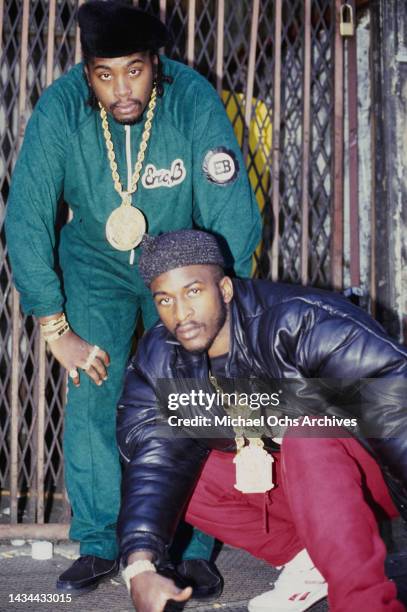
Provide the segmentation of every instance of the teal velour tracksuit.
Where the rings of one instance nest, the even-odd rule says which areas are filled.
[[[74,332],[92,344],[96,344],[108,352],[111,359],[108,380],[99,388],[82,372],[80,388],[69,385],[65,423],[64,446],[66,483],[73,514],[70,537],[81,542],[80,552],[110,559],[117,556],[115,526],[120,500],[120,464],[115,439],[115,411],[137,318],[141,314],[146,328],[155,323],[157,315],[148,291],[139,277],[137,266],[139,249],[135,250],[133,264],[129,252],[120,252],[111,247],[105,236],[105,223],[111,212],[120,205],[120,197],[114,189],[99,113],[87,105],[88,91],[82,64],[78,64],[43,93],[27,126],[24,142],[13,176],[6,220],[7,242],[16,286],[21,295],[22,307],[27,314],[45,316],[64,310]],[[162,57],[164,73],[173,77],[173,84],[165,84],[163,97],[158,99],[140,181],[132,203],[143,211],[151,234],[195,226],[214,232],[223,239],[230,249],[229,261],[238,276],[250,275],[251,256],[260,236],[260,218],[256,201],[249,185],[241,154],[220,99],[206,80],[186,66]],[[108,118],[122,186],[125,190],[134,168],[145,120],[133,126],[123,126]],[[55,232],[57,204],[62,196],[73,212],[73,218],[63,229],[57,246]],[[62,271],[62,283],[56,272],[56,249]]]

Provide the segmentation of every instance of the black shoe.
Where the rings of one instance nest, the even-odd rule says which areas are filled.
[[[398,553],[393,553],[388,555],[385,564],[385,569],[387,577],[394,581],[397,587],[397,598],[407,606],[407,553],[400,552]]]
[[[193,590],[192,598],[199,599],[217,598],[222,594],[223,588],[223,579],[216,567],[215,564],[203,559],[193,559],[189,560],[185,560],[176,565],[176,571],[186,586],[192,586]]]
[[[119,564],[117,560],[109,560],[90,555],[81,556],[64,572],[59,577],[55,586],[59,590],[79,595],[96,589],[100,582],[117,574],[119,569]]]

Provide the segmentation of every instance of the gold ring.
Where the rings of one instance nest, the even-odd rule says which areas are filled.
[[[100,350],[98,346],[96,345],[95,344],[87,359],[83,367],[83,371],[84,369],[85,371],[89,369],[99,350]]]
[[[78,377],[78,370],[75,368],[73,368],[69,370],[69,377],[72,379],[74,379]]]

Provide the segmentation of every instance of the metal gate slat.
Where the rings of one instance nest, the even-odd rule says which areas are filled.
[[[303,93],[304,102],[303,105],[303,131],[302,138],[303,142],[302,155],[302,183],[301,238],[301,281],[303,285],[308,285],[309,255],[309,175],[310,153],[310,143],[311,87],[311,0],[305,0],[304,20],[305,24],[304,39],[304,70]]]
[[[281,111],[281,54],[282,32],[282,0],[276,0],[275,8],[276,12],[275,17],[275,44],[274,95],[273,118],[273,136],[272,189],[272,208],[274,225],[273,230],[273,236],[271,254],[271,276],[272,280],[277,281],[279,274],[279,224],[280,202],[279,174],[280,172],[280,133]]]

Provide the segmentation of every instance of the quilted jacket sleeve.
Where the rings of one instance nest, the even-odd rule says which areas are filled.
[[[154,385],[140,366],[143,361],[142,351],[139,350],[137,356],[129,367],[126,376],[123,394],[119,404],[117,430],[119,448],[124,461],[124,470],[122,486],[122,502],[118,525],[118,536],[122,556],[126,559],[131,552],[141,549],[153,551],[158,559],[163,556],[171,541],[179,520],[192,493],[208,454],[207,450],[198,445],[195,439],[172,437],[171,431],[164,419],[160,419],[158,404]]]
[[[344,310],[338,311],[328,308],[306,308],[306,317],[302,311],[301,317],[306,326],[294,325],[296,341],[289,337],[288,344],[296,347],[293,357],[304,377],[310,380],[318,379],[329,393],[342,388],[343,408],[348,411],[348,416],[357,416],[358,426],[355,434],[364,446],[374,454],[382,469],[400,511],[406,516],[407,484],[407,349],[387,335],[375,321],[356,307],[350,305]],[[336,414],[335,408],[331,411]]]

